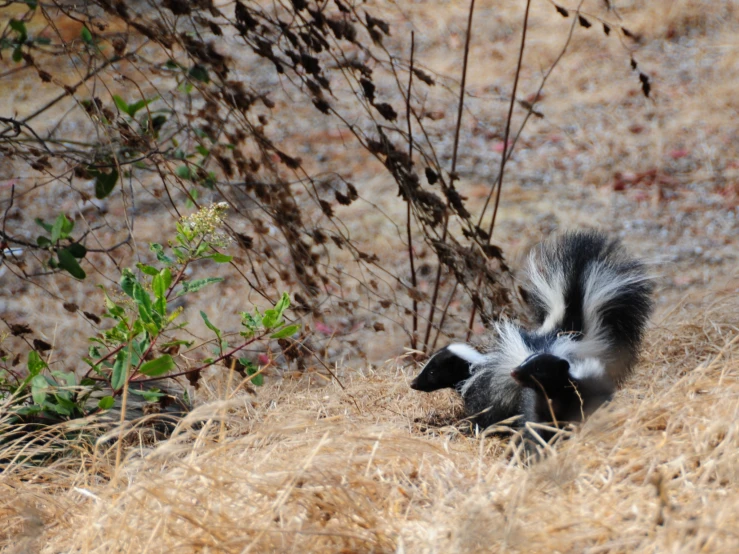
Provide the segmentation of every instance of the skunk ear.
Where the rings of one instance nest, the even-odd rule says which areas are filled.
[[[445,347],[433,354],[419,375],[411,382],[410,387],[416,390],[427,392],[455,386],[460,382],[470,377],[470,366],[483,360],[485,356],[467,344],[457,343]]]

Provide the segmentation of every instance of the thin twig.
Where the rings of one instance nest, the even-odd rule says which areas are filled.
[[[527,0],[524,17],[522,34],[513,86],[506,123],[500,169],[498,174],[496,200],[491,223],[489,227],[487,240],[489,245],[492,236],[498,211],[505,166],[507,160],[508,146],[512,116],[516,100],[516,93],[517,91],[525,46],[531,0]],[[469,340],[473,328],[477,310],[477,304],[473,304],[471,315],[468,324],[467,340]],[[487,206],[487,200],[480,218],[480,223]],[[481,283],[482,275],[478,279],[478,290]]]
[[[229,357],[253,343],[263,338],[267,335],[267,331],[261,335],[250,338],[239,346],[223,354],[209,362],[198,367],[172,374],[166,374],[161,376],[142,379],[134,379],[129,382],[133,383],[139,383],[156,381],[161,380],[178,377],[199,372]]]
[[[5,210],[2,225],[2,237],[4,240],[6,236],[6,225],[9,212],[13,205],[14,201],[15,187],[15,182],[11,186],[11,191],[10,200],[8,205]],[[0,248],[0,253],[2,250]]]
[[[551,399],[548,396],[545,389],[541,383],[535,377],[531,376],[531,378],[536,384],[541,391],[547,401],[547,405],[552,419],[553,424],[559,429],[559,423],[554,412]]]
[[[413,139],[411,119],[411,102],[412,84],[414,64],[415,32],[411,30],[411,42],[410,65],[408,86],[406,98],[406,114],[408,133],[408,155],[412,165],[413,147]],[[406,224],[408,248],[412,288],[417,289],[417,281],[413,249],[411,222],[412,215],[411,204],[411,197],[410,194],[406,200],[407,205]],[[417,346],[418,316],[418,304],[417,295],[414,294],[412,300],[413,304],[412,325],[411,348],[415,350]]]
[[[438,327],[433,342],[431,346],[431,351],[435,351],[438,340],[450,306],[452,302],[456,292],[459,285],[459,281],[456,281],[450,293],[441,315]]]
[[[471,0],[468,16],[467,29],[464,50],[462,74],[454,142],[449,186],[453,188],[456,175],[456,169],[459,137],[463,112],[467,71],[475,0]],[[424,342],[422,350],[426,351],[429,342],[431,330],[433,326],[436,304],[440,286],[441,276],[443,265],[439,259],[429,312]],[[447,197],[447,204],[445,212],[444,224],[441,241],[443,244],[446,240],[448,231],[449,219],[449,200]]]
[[[115,468],[113,479],[113,485],[117,483],[121,460],[123,442],[125,435],[125,430],[126,414],[129,386],[124,386],[123,388],[119,424],[119,437],[116,445]],[[124,382],[128,383],[128,376],[130,369],[131,356],[129,351],[126,364],[126,377]]]

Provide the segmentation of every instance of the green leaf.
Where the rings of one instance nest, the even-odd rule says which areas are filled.
[[[172,274],[170,269],[168,268],[164,268],[160,273],[161,276],[164,282],[164,285],[165,289],[169,289],[172,283]]]
[[[23,59],[23,55],[22,50],[20,45],[15,48],[14,49],[12,55],[12,61],[17,63],[19,62]]]
[[[133,118],[137,112],[159,98],[159,96],[156,96],[149,99],[143,99],[129,105],[127,113]]]
[[[52,375],[56,377],[59,383],[64,382],[65,386],[70,387],[74,387],[77,383],[77,379],[76,375],[72,372],[52,371]]]
[[[195,257],[200,257],[205,251],[210,249],[212,247],[206,242],[202,242],[197,248],[194,254]]]
[[[60,213],[55,220],[51,230],[51,242],[56,243],[59,239],[66,238],[71,230],[69,226],[71,223],[66,217],[63,213]]]
[[[103,199],[110,195],[118,181],[119,175],[117,168],[113,168],[111,172],[107,174],[102,172],[99,172],[96,177],[95,184],[95,196],[99,199]]]
[[[156,298],[159,299],[164,297],[166,293],[167,289],[164,280],[160,274],[157,274],[152,280],[152,290]]]
[[[35,218],[34,221],[40,226],[48,233],[51,233],[52,231],[53,226],[47,223],[41,219],[39,218]]]
[[[195,64],[189,71],[188,74],[193,78],[201,82],[209,84],[210,80],[207,69],[203,66],[199,64]]]
[[[271,335],[270,338],[277,339],[289,337],[295,334],[300,328],[300,324],[295,324],[284,327],[277,332]]]
[[[243,357],[239,358],[239,362],[244,366],[247,374],[251,376],[256,374],[260,370],[250,359]],[[264,374],[258,374],[252,378],[250,382],[256,386],[262,386],[264,383]]]
[[[9,25],[13,31],[14,31],[18,34],[18,38],[17,43],[21,44],[25,43],[27,39],[27,31],[26,27],[25,22],[13,19],[10,19]]]
[[[74,228],[74,221],[68,219],[63,214],[59,214],[64,217],[62,219],[62,223],[61,238],[63,239],[68,238]]]
[[[221,336],[221,331],[214,325],[210,322],[206,313],[200,310],[200,314],[205,324],[209,329],[215,333],[219,340],[220,340]]]
[[[65,270],[74,277],[81,280],[85,278],[86,274],[77,261],[75,257],[69,249],[62,249],[57,252],[59,267]]]
[[[163,350],[171,347],[184,345],[184,346],[189,347],[195,342],[191,341],[176,339],[178,340],[169,341],[165,343],[159,344],[159,348]]]
[[[39,45],[50,45],[52,40],[47,37],[36,37],[34,40],[35,43]]]
[[[278,314],[278,316],[282,316],[285,310],[289,307],[291,302],[288,294],[284,292],[283,293],[279,301],[276,303],[275,308]]]
[[[166,295],[172,280],[172,276],[169,268],[165,268],[152,279],[152,289],[154,292],[156,299],[155,304],[155,308],[159,314],[163,316],[166,315],[166,310],[167,302]]]
[[[127,377],[129,352],[125,349],[118,352],[113,368],[111,379],[111,386],[114,391],[119,390],[124,384]]]
[[[281,320],[280,315],[277,310],[273,309],[267,309],[264,313],[262,319],[262,324],[265,329],[273,329],[281,324]]]
[[[24,2],[28,5],[31,10],[35,10],[37,8],[38,4],[38,0],[24,0]]]
[[[113,95],[113,100],[115,104],[119,110],[120,111],[127,114],[129,113],[129,107],[126,101],[122,99],[123,98],[118,95]]]
[[[246,312],[242,312],[241,315],[242,320],[241,323],[247,330],[241,332],[242,336],[248,338],[254,335],[261,326],[262,320],[261,314],[255,309],[255,314],[253,315]]]
[[[112,299],[105,292],[106,303],[106,307],[111,317],[116,319],[121,320],[125,318],[125,313],[124,309],[120,306],[114,303]]]
[[[153,267],[139,262],[139,263],[136,264],[136,267],[145,274],[151,276],[155,276],[159,275],[159,270]]]
[[[207,257],[218,263],[226,263],[230,262],[233,258],[233,256],[226,255],[221,253],[215,253]]]
[[[155,377],[163,375],[167,373],[176,367],[176,366],[170,354],[165,354],[165,355],[145,363],[140,368],[140,372],[145,375],[152,377]]]
[[[77,411],[77,407],[71,399],[63,396],[59,394],[54,396],[57,403],[55,404],[51,404],[47,403],[46,407],[51,409],[57,413],[64,416],[71,416]]]
[[[79,243],[72,243],[65,248],[76,258],[80,259],[84,258],[87,252],[86,247]]]
[[[92,44],[93,38],[91,33],[89,29],[85,26],[84,25],[81,31],[81,37],[84,42],[88,44]]]
[[[45,401],[47,393],[49,386],[48,382],[44,376],[40,375],[36,375],[31,379],[32,391],[32,397],[35,404],[42,405]]]
[[[43,411],[43,407],[34,405],[32,406],[25,406],[17,409],[13,412],[21,416],[37,415]]]
[[[34,376],[38,375],[42,370],[48,367],[45,361],[43,361],[37,351],[31,350],[28,355],[27,368],[30,376]]]
[[[129,297],[134,298],[134,288],[138,283],[138,282],[133,274],[128,268],[124,268],[121,275],[120,285],[122,289]]]
[[[37,237],[36,242],[39,247],[43,248],[47,248],[51,246],[53,246],[52,245],[51,241],[47,238],[41,235]]]
[[[165,255],[162,245],[153,242],[150,246],[150,250],[156,254],[157,260],[164,264],[171,265],[175,263],[173,259]]]
[[[149,390],[142,390],[134,388],[129,388],[129,392],[136,395],[141,396],[148,402],[155,402],[160,398],[166,395],[158,390],[160,389],[153,388]]]
[[[176,296],[178,297],[191,292],[196,292],[208,285],[218,282],[223,281],[223,278],[217,277],[212,277],[208,278],[191,281],[184,281],[182,284],[183,288],[180,290]]]
[[[150,295],[140,284],[136,283],[133,289],[133,297],[138,306],[140,316],[145,323],[149,323],[153,321],[152,310],[152,304]]]
[[[180,165],[176,170],[176,175],[183,179],[190,180],[192,179],[192,173],[189,167],[185,165]]]
[[[148,337],[144,334],[140,340],[135,340],[132,342],[133,352],[132,361],[132,365],[138,365],[141,359],[145,353],[148,349],[151,343]]]
[[[114,405],[115,403],[115,399],[111,396],[106,396],[102,398],[101,398],[98,403],[98,407],[102,410],[107,410],[111,409]]]
[[[196,151],[204,157],[206,157],[210,154],[210,150],[199,144],[195,146]]]

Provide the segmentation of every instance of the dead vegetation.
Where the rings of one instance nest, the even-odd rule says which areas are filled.
[[[389,314],[381,304],[360,304],[387,316],[385,332],[373,326],[377,314],[360,317],[337,305],[324,311],[311,329],[325,338],[345,391],[319,367],[269,369],[265,388],[230,395],[224,377],[212,376],[198,396],[200,407],[183,422],[173,438],[160,443],[144,430],[127,437],[124,461],[116,468],[114,440],[95,443],[68,426],[51,427],[43,438],[1,445],[0,456],[6,469],[0,476],[0,543],[6,552],[270,552],[736,552],[739,548],[739,459],[736,272],[738,179],[735,85],[739,67],[735,3],[686,0],[675,2],[586,2],[583,9],[621,21],[634,36],[628,44],[652,84],[648,99],[620,44],[597,26],[577,27],[566,58],[535,105],[545,118],[533,117],[509,163],[496,236],[512,267],[526,245],[560,227],[599,226],[623,236],[632,249],[652,260],[659,279],[660,309],[636,374],[614,400],[544,462],[528,470],[517,461],[505,439],[471,437],[457,430],[452,395],[421,396],[406,387],[413,370],[402,357],[376,366],[341,354],[363,352],[372,361],[402,352],[410,326],[403,308]],[[491,192],[499,161],[523,4],[478,1],[458,168],[458,189],[476,215]],[[346,134],[314,117],[296,117],[296,127],[274,131],[288,152],[297,152],[312,177],[322,155],[339,163],[345,180],[366,186],[356,203],[334,206],[363,253],[380,257],[388,273],[410,282],[403,231],[407,208],[397,198],[398,186],[367,153],[346,148]],[[405,42],[416,28],[416,61],[449,95],[418,98],[443,168],[450,167],[459,59],[468,11],[467,3],[406,2],[383,8],[399,30],[383,40],[390,46]],[[60,309],[64,299],[95,315],[101,303],[68,278],[3,284],[2,315],[31,324],[51,346],[49,362],[63,367],[97,329],[87,318]],[[165,187],[109,202],[104,213],[77,199],[67,186],[54,190],[61,209],[81,222],[114,224],[98,234],[110,245],[126,237],[126,200],[158,216],[135,218],[138,242],[156,240],[176,216],[164,207]],[[562,3],[572,14],[563,19],[549,2],[534,2],[519,99],[529,103],[565,39],[576,6]],[[6,214],[12,232],[33,240],[33,219],[50,206],[38,175],[2,165],[0,190],[7,201],[11,181],[27,195]],[[28,97],[51,98],[48,86],[27,68],[15,74],[3,104],[29,108]],[[245,282],[231,278],[223,292],[204,297],[208,308],[228,319],[242,299],[254,300]],[[342,251],[334,258],[338,296],[375,298],[353,280],[354,256]],[[429,299],[435,267],[431,250],[419,247],[418,289]],[[450,298],[450,335],[464,335],[470,303]],[[146,249],[129,251],[119,261],[95,255],[102,282]],[[65,20],[54,32],[79,44],[81,25]],[[334,204],[345,183],[326,178],[321,192]],[[402,308],[413,305],[406,293],[389,286],[382,291]],[[318,106],[298,107],[279,97],[297,115],[313,114]],[[59,129],[66,134],[78,130],[67,117]],[[279,82],[265,79],[258,83],[280,92]],[[513,127],[527,112],[517,103]],[[183,186],[177,201],[184,203],[189,186]]]
[[[104,442],[42,468],[11,464],[2,476],[6,552],[55,551],[94,552],[126,551],[321,552],[655,552],[734,552],[739,545],[736,520],[739,507],[739,346],[736,314],[739,307],[734,293],[709,296],[659,315],[637,373],[609,406],[599,411],[544,461],[528,469],[517,462],[505,438],[467,436],[452,426],[430,427],[424,424],[435,414],[451,415],[449,397],[421,396],[406,387],[411,371],[402,369],[402,359],[347,374],[344,390],[330,381],[319,387],[306,378],[269,385],[256,396],[224,394],[222,382],[210,381],[212,399],[187,417],[170,440],[132,445],[118,470]]]

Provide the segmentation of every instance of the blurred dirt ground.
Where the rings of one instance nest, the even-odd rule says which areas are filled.
[[[515,268],[529,245],[558,229],[596,226],[623,237],[629,249],[651,261],[658,280],[658,309],[638,371],[608,408],[600,411],[548,460],[529,470],[519,465],[506,440],[465,436],[454,427],[432,427],[428,421],[451,421],[455,404],[452,394],[420,395],[406,386],[416,367],[403,357],[404,334],[357,329],[344,338],[362,342],[368,360],[355,359],[334,368],[344,387],[316,373],[279,379],[274,374],[256,394],[239,393],[225,401],[224,383],[214,377],[199,398],[205,402],[170,441],[132,448],[118,471],[105,447],[42,470],[16,469],[0,476],[0,519],[6,522],[0,540],[6,552],[727,552],[739,552],[739,384],[738,378],[739,206],[739,6],[732,0],[584,2],[584,13],[619,19],[637,40],[607,38],[593,16],[591,28],[576,26],[569,52],[549,79],[537,108],[545,117],[531,120],[508,166],[494,239]],[[508,95],[516,59],[523,4],[477,0],[460,160],[460,190],[479,211],[497,172]],[[366,236],[366,251],[376,253],[401,275],[408,263],[400,248],[376,237],[392,235],[392,220],[401,221],[405,210],[394,184],[363,151],[347,151],[340,133],[307,109],[284,142],[305,158],[320,153],[373,193],[364,199],[381,207],[388,218],[352,205],[345,211],[357,237]],[[418,63],[450,87],[457,81],[469,4],[456,1],[403,1],[381,5],[394,27],[389,47],[407,53],[411,28],[416,32]],[[61,363],[86,348],[85,337],[95,331],[83,318],[64,313],[42,289],[3,276],[0,315],[28,322],[56,346],[52,356]],[[567,36],[573,17],[563,18],[544,0],[534,1],[519,98],[530,99]],[[450,163],[456,106],[452,90],[447,98],[424,109],[449,129],[435,136],[440,157]],[[250,297],[241,283],[230,283],[198,299],[214,313],[235,317],[234,300]],[[11,83],[4,77],[0,112],[21,111],[32,89],[21,75]],[[43,283],[85,309],[101,302],[68,278]],[[174,219],[163,210],[161,218],[141,219],[137,225],[137,241],[154,241]],[[5,199],[8,182],[32,188],[34,178],[0,169],[0,191]],[[651,80],[650,98],[645,98],[630,62],[631,54]],[[514,129],[525,113],[515,112]]]

